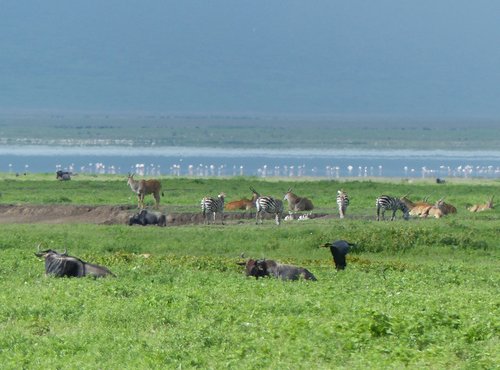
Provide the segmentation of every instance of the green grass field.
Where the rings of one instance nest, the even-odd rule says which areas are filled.
[[[423,181],[412,183],[384,181],[268,181],[256,178],[194,179],[163,177],[162,211],[198,212],[201,196],[226,191],[229,200],[250,196],[249,185],[262,193],[281,197],[290,186],[298,194],[310,197],[320,211],[336,214],[334,197],[338,188],[346,189],[352,198],[345,220],[336,218],[286,222],[277,228],[271,220],[258,226],[251,220],[223,225],[190,225],[167,228],[80,224],[0,224],[0,367],[7,369],[75,368],[132,369],[208,368],[373,369],[427,368],[494,369],[500,362],[500,281],[499,260],[500,212],[498,208],[474,215],[466,210],[467,204],[483,202],[492,195],[499,197],[500,181],[450,181],[445,186]],[[123,176],[77,176],[68,182],[56,182],[52,174],[18,178],[0,173],[0,204],[136,204]],[[443,196],[458,208],[458,213],[441,219],[418,219],[375,222],[375,198],[382,194],[404,195],[417,200],[429,195],[431,202]],[[118,277],[97,280],[44,277],[44,263],[32,254],[39,242],[44,248],[63,249],[83,259],[109,267]],[[306,267],[317,276],[318,282],[289,282],[245,277],[237,263],[243,251],[247,257],[269,258]],[[324,242],[345,238],[359,245],[348,257],[347,270],[335,272],[329,250],[318,247]]]

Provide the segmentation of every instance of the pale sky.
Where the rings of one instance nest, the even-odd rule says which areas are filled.
[[[0,0],[0,111],[76,111],[178,113],[324,115],[493,118],[500,117],[500,0],[401,0],[353,1],[323,0],[311,1],[239,0],[215,1],[167,0],[130,1],[126,0],[36,1]]]

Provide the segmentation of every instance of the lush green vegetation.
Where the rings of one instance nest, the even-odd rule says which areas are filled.
[[[161,179],[167,196],[161,201],[165,210],[197,210],[200,196],[225,191],[230,199],[249,195],[249,184],[264,193],[280,196],[289,186],[312,199],[319,209],[334,213],[334,194],[340,186],[348,191],[353,201],[345,221],[338,218],[288,222],[278,228],[270,221],[258,227],[251,220],[222,226],[130,227],[123,225],[36,225],[5,224],[0,227],[0,362],[3,368],[310,368],[495,368],[500,362],[499,350],[500,312],[499,230],[500,212],[498,208],[474,215],[464,210],[467,203],[484,202],[488,196],[499,193],[500,181],[457,182],[439,185],[428,182],[408,183],[392,182],[272,181],[250,178],[212,179]],[[68,182],[58,182],[49,174],[16,178],[3,174],[0,179],[0,203],[73,204],[136,204],[124,178],[79,176]],[[431,200],[444,196],[459,209],[458,214],[441,219],[374,222],[374,197],[383,193],[400,195],[408,193],[416,200],[430,195]],[[69,253],[110,268],[118,277],[107,279],[58,279],[44,277],[43,263],[32,254],[39,242],[45,248],[68,249]],[[275,280],[246,278],[236,264],[242,251],[246,256],[272,258],[306,267],[317,276],[318,282],[283,282]],[[335,272],[329,250],[317,247],[324,242],[342,238],[359,243],[349,257],[346,271]]]
[[[242,148],[255,148],[257,142],[259,147],[267,148],[378,149],[406,149],[497,150],[500,146],[500,135],[498,121],[438,121],[434,120],[414,121],[405,119],[327,118],[315,117],[309,118],[234,116],[122,116],[96,115],[39,115],[35,116],[3,115],[0,119],[0,144],[22,145],[27,144],[70,145],[100,145],[169,146],[194,146]]]

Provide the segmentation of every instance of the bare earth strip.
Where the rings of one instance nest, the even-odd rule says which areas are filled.
[[[118,224],[127,224],[129,217],[138,210],[129,206],[97,206],[75,205],[18,205],[0,204],[0,224],[17,223],[69,224],[74,223],[103,224],[107,225]],[[204,221],[201,212],[197,213],[167,213],[167,226],[177,226],[191,224],[202,224]],[[255,212],[231,212],[224,215],[225,222],[237,223],[246,220],[255,219]],[[314,218],[323,217],[327,218],[334,217],[333,215],[314,213],[309,218]],[[221,222],[218,217],[216,223]]]

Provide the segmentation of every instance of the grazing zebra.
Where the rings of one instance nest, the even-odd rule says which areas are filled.
[[[380,214],[381,212],[383,221],[385,218],[384,214],[386,210],[392,210],[392,214],[391,221],[395,219],[395,215],[397,210],[401,210],[403,213],[403,218],[408,221],[409,217],[409,210],[405,203],[398,198],[392,197],[385,195],[381,195],[383,196],[378,197],[376,201],[377,213],[377,221],[381,220],[380,219]]]
[[[348,195],[345,191],[341,190],[338,190],[337,194],[336,203],[337,203],[339,212],[340,218],[344,218],[345,216],[346,210],[349,204],[349,199]]]
[[[216,214],[219,213],[221,214],[221,221],[224,225],[224,203],[225,193],[220,193],[217,198],[208,197],[204,197],[201,201],[201,206],[205,223],[209,224],[209,217],[211,212],[213,215],[213,221],[215,224],[216,218]]]
[[[264,213],[275,214],[275,221],[277,225],[280,225],[281,220],[283,211],[283,201],[275,199],[269,196],[262,196],[256,199],[256,210],[257,208],[256,217],[256,224],[259,224],[259,217],[261,225],[263,222],[262,218]]]

